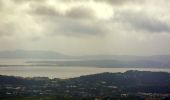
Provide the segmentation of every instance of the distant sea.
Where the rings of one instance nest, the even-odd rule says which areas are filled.
[[[18,76],[25,77],[44,77],[55,78],[59,78],[63,79],[70,78],[78,77],[84,75],[97,74],[95,73],[112,72],[112,73],[119,72],[124,72],[130,70],[148,71],[160,72],[169,72],[170,74],[170,69],[162,68],[164,69],[158,68],[103,68],[91,66],[86,67],[84,66],[49,66],[33,66],[27,65],[26,61],[32,61],[32,59],[28,60],[22,59],[0,59],[0,75]]]

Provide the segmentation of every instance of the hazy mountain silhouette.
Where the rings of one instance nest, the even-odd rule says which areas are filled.
[[[121,55],[101,55],[83,56],[70,56],[55,52],[51,51],[34,51],[20,50],[17,50],[13,51],[1,51],[0,54],[0,58],[9,58],[16,59],[20,58],[22,59],[26,58],[37,59],[70,59],[70,60],[61,61],[57,60],[51,60],[45,61],[47,60],[36,61],[32,61],[26,62],[34,65],[51,65],[68,66],[88,66],[107,67],[121,67],[125,68],[127,67],[146,68],[150,67],[163,68],[170,68],[170,55],[163,55],[145,56],[139,56]],[[71,59],[73,59],[75,60],[71,60]]]
[[[16,50],[14,51],[1,51],[0,54],[0,58],[31,58],[35,59],[33,58],[42,59],[44,58],[47,59],[62,58],[65,58],[69,57],[63,54],[51,51],[34,51],[20,50]]]

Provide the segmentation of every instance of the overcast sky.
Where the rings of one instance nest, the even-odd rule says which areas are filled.
[[[73,55],[89,55],[93,54],[132,55],[155,55],[170,54],[170,0],[0,0],[0,51],[7,50],[25,49],[26,50],[44,50],[55,51],[66,54]]]

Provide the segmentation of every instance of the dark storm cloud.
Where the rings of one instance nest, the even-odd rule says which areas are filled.
[[[36,15],[45,16],[60,16],[60,15],[53,7],[42,5],[36,6],[38,5],[34,6],[36,5],[32,6],[30,7],[32,7],[31,12]]]
[[[34,2],[35,3],[41,3],[46,1],[48,0],[12,0],[13,2],[17,4],[28,3]]]
[[[45,34],[55,35],[60,34],[72,36],[90,35],[95,35],[102,34],[107,32],[107,29],[100,24],[102,23],[97,23],[93,20],[95,20],[95,16],[93,10],[89,8],[83,7],[77,6],[79,7],[74,7],[65,12],[65,14],[62,14],[53,8],[49,6],[42,6],[43,5],[39,6],[33,7],[32,6],[31,13],[34,17],[36,15],[40,21],[41,25],[44,25],[45,29],[48,29],[48,32],[45,32]]]
[[[102,35],[107,32],[108,32],[108,29],[101,24],[102,23],[93,22],[86,20],[77,20],[69,18],[52,18],[54,19],[50,18],[52,19],[47,21],[51,23],[46,24],[46,26],[44,27],[48,28],[48,31],[46,32],[45,33],[49,35],[56,35],[60,34],[61,35],[78,37],[83,36],[89,36],[89,35],[91,36]]]
[[[17,5],[20,4],[22,5],[29,4],[29,9],[25,9],[24,15],[28,15],[34,20],[37,26],[38,25],[44,30],[40,33],[42,34],[45,34],[56,35],[60,34],[68,36],[69,35],[70,36],[93,35],[102,34],[106,32],[107,31],[106,28],[101,25],[99,24],[101,23],[92,22],[94,21],[96,16],[94,14],[95,12],[90,8],[82,6],[78,6],[72,7],[64,13],[59,12],[55,6],[46,5],[46,3],[38,3],[34,1],[30,0],[13,0],[14,3],[12,3]],[[16,30],[22,29],[28,32],[33,33],[33,31],[28,29],[30,28],[26,26],[21,27],[16,23],[17,21],[13,20],[12,20],[7,23],[0,23],[0,36],[4,36],[15,34],[19,32],[19,31]],[[26,24],[27,23],[23,22],[20,21],[18,22],[22,25]],[[15,9],[19,9],[18,8],[14,8],[13,10],[15,13]],[[33,22],[31,26],[35,25]]]
[[[135,31],[146,31],[150,33],[163,33],[161,32],[169,33],[170,31],[170,25],[166,22],[159,19],[154,16],[150,16],[146,14],[141,12],[142,13],[138,12],[134,12],[126,11],[127,12],[122,12],[118,14],[117,19],[117,20],[122,22],[122,23],[130,25]]]
[[[95,18],[95,16],[93,10],[89,8],[85,7],[82,7],[78,6],[80,7],[75,7],[71,9],[67,12],[66,11],[66,16],[72,18],[79,18],[77,19],[84,18]]]
[[[118,5],[123,4],[128,1],[130,0],[95,0],[93,1],[100,2],[106,2],[106,3]]]
[[[59,17],[64,17],[76,19],[91,19],[95,18],[94,12],[95,13],[92,9],[85,7],[80,6],[71,8],[63,14],[53,7],[52,6],[42,5],[31,5],[31,9],[30,12],[36,15],[44,16]]]
[[[146,1],[144,0],[95,0],[93,1],[100,2],[105,2],[112,5],[121,5],[129,3],[134,3],[132,4],[137,3],[142,3]]]
[[[98,9],[93,8],[93,7],[84,5],[84,1],[85,2],[91,1],[89,0],[56,0],[54,5],[50,5],[46,2],[50,2],[47,0],[13,0],[12,2],[17,5],[17,10],[20,9],[24,9],[20,6],[16,4],[19,4],[21,5],[27,3],[29,6],[26,10],[22,10],[25,12],[20,13],[19,11],[19,15],[24,14],[29,15],[33,21],[32,25],[38,25],[43,29],[42,33],[49,34],[56,34],[54,35],[60,34],[73,36],[86,35],[99,35],[109,33],[114,33],[109,30],[108,27],[113,27],[108,25],[108,21],[112,21],[112,19],[109,19],[101,21],[101,19],[97,17],[96,18],[96,14]],[[114,23],[118,23],[120,22],[124,24],[118,24],[121,25],[117,27],[123,27],[125,30],[128,25],[132,28],[132,32],[133,30],[138,31],[142,31],[140,32],[146,31],[149,33],[160,33],[164,32],[169,33],[170,31],[169,24],[161,20],[160,20],[154,16],[143,13],[138,12],[136,13],[132,12],[135,8],[131,7],[132,11],[130,11],[123,9],[119,6],[116,7],[121,10],[118,14],[115,8],[113,18],[115,22],[112,24],[114,27]],[[98,3],[102,3],[105,2],[109,4],[119,5],[131,3],[140,3],[146,1],[144,0],[95,0],[91,0],[96,2],[97,2],[96,5],[93,1],[94,5],[94,6],[98,7]],[[15,33],[15,26],[16,28],[18,23],[12,24],[8,29],[8,25],[4,25],[0,23],[2,26],[0,29],[1,34],[14,33]],[[67,2],[66,3],[62,3],[67,5],[71,1],[73,5],[65,11],[59,11],[57,7],[57,1],[63,2]],[[75,4],[72,2],[80,2],[83,4],[81,5]],[[25,30],[29,30],[29,28],[25,27],[24,31]],[[113,29],[111,30],[115,30],[119,31],[118,29]],[[24,22],[19,22],[24,25]],[[0,0],[0,5],[2,5],[1,1]],[[15,8],[14,7],[14,11],[15,13]]]
[[[95,23],[85,24],[87,23],[78,21],[77,22],[73,21],[68,21],[70,22],[66,21],[68,22],[64,23],[61,25],[59,27],[60,32],[61,32],[67,35],[79,36],[84,35],[99,35],[99,34],[101,35],[105,33],[106,31],[107,33],[107,29],[102,25]]]
[[[109,4],[115,5],[119,5],[127,3],[141,3],[146,1],[144,0],[60,0],[58,1],[65,2],[86,2],[90,1],[99,2],[105,2]]]

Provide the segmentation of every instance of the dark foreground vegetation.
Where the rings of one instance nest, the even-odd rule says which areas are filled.
[[[104,73],[91,75],[83,76],[77,78],[65,79],[51,79],[44,77],[24,78],[20,77],[8,76],[0,76],[0,100],[170,100],[170,73],[160,72],[137,71],[128,71],[124,73]]]

